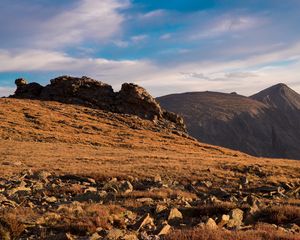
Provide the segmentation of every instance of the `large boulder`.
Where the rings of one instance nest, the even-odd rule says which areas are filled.
[[[17,88],[15,92],[15,96],[22,98],[29,98],[33,99],[39,97],[40,94],[43,88],[40,84],[36,83],[29,83],[23,78],[19,78],[15,80],[15,84],[17,85]]]
[[[129,83],[123,83],[121,90],[117,94],[117,108],[119,112],[121,112],[136,115],[146,119],[150,119],[152,120],[156,117],[161,119],[163,111],[160,106],[152,96],[143,88],[135,84]]]
[[[41,99],[52,100],[69,103],[79,104],[83,104],[107,110],[113,110],[109,107],[113,104],[114,98],[114,92],[111,86],[107,84],[92,79],[87,77],[77,78],[72,77],[68,76],[63,76],[50,80],[51,84],[46,86],[43,90],[41,94]]]

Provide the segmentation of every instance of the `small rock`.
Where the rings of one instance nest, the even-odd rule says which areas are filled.
[[[242,225],[243,216],[244,212],[241,210],[237,208],[232,210],[231,210],[229,214],[230,218],[229,222],[227,223],[227,227],[238,227]]]
[[[87,181],[92,184],[96,184],[96,183],[95,179],[91,178],[87,178]]]
[[[209,218],[205,224],[206,227],[210,229],[214,229],[218,228],[217,224],[216,224],[215,220],[214,220],[211,218]]]
[[[153,201],[153,199],[151,198],[138,198],[137,201],[141,203],[152,203]]]
[[[183,216],[181,212],[176,208],[172,208],[170,211],[168,218],[169,222],[171,220],[178,220],[183,218]]]
[[[93,234],[89,239],[90,240],[97,240],[101,239],[101,237],[97,232]]]
[[[7,191],[7,194],[10,196],[16,193],[21,193],[19,192],[26,193],[31,192],[31,189],[26,187],[18,187],[11,189]]]
[[[211,181],[202,181],[201,183],[206,187],[209,188],[213,186],[211,185],[213,185]]]
[[[166,210],[168,208],[164,205],[158,204],[156,207],[155,213],[157,214],[162,212]]]
[[[125,182],[125,183],[121,185],[121,188],[120,188],[122,192],[127,193],[129,193],[133,191],[133,187],[131,183],[128,181]]]
[[[149,213],[145,215],[135,224],[135,229],[138,231],[140,231],[140,229],[147,225],[154,226],[154,222],[153,218],[150,217]]]
[[[168,234],[170,232],[171,226],[167,223],[163,224],[162,226],[158,228],[157,235],[160,236]]]
[[[45,198],[45,201],[49,203],[53,203],[57,202],[57,198],[53,196],[51,197],[49,197]]]
[[[95,187],[89,187],[85,189],[84,192],[84,193],[91,192],[97,192],[97,188]]]
[[[98,193],[100,197],[101,198],[105,198],[108,194],[106,191],[102,190],[98,192]]]
[[[162,179],[160,175],[156,175],[154,178],[154,182],[162,182]]]
[[[227,224],[230,219],[230,216],[228,215],[223,214],[221,217],[220,221],[218,225],[219,226],[221,227]]]

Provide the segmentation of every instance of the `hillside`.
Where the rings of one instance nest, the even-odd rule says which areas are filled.
[[[4,239],[178,239],[198,239],[193,237],[195,230],[199,235],[208,234],[214,239],[225,234],[230,239],[260,239],[280,237],[284,239],[299,239],[300,212],[299,193],[300,166],[299,161],[255,158],[239,152],[198,142],[178,129],[165,118],[148,119],[131,114],[110,111],[82,104],[66,103],[41,99],[1,98],[0,103],[0,236]]]
[[[204,142],[237,150],[256,156],[280,158],[300,159],[300,154],[299,150],[300,142],[300,112],[299,108],[300,104],[300,95],[295,92],[282,83],[274,86],[248,98],[240,95],[210,92],[199,92],[167,95],[157,99],[164,108],[182,115],[185,121],[189,133],[196,138]]]

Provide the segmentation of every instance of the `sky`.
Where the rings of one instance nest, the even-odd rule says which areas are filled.
[[[248,96],[277,83],[285,83],[300,93],[300,0],[294,0],[167,0],[0,0],[0,96],[7,96],[15,91],[14,80],[22,76],[30,82],[38,82],[43,85],[48,84],[50,79],[61,75],[86,76],[111,84],[116,91],[120,89],[121,83],[132,82],[143,86],[154,96],[160,96],[172,93],[195,91],[206,91],[235,92]]]

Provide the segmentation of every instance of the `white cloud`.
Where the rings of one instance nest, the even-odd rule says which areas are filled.
[[[124,48],[128,47],[130,44],[128,41],[116,40],[112,42],[118,47],[123,48]]]
[[[230,79],[231,78],[236,78],[241,79],[250,78],[257,77],[259,76],[255,73],[251,72],[229,72],[231,73],[226,73],[225,76],[226,77]]]
[[[151,11],[144,14],[140,15],[140,18],[145,19],[150,19],[157,18],[165,16],[167,12],[166,11],[162,9],[158,9],[158,10]]]
[[[146,35],[137,35],[132,37],[131,38],[132,42],[137,43],[143,41],[149,37]]]
[[[200,24],[200,26],[194,26],[193,30],[190,34],[188,39],[192,40],[215,37],[228,33],[234,33],[248,30],[255,27],[260,26],[265,23],[265,19],[260,17],[243,15],[237,15],[232,13],[228,14],[218,17],[217,17],[209,22],[206,22],[204,25]]]
[[[4,97],[6,97],[12,94],[13,94],[15,89],[10,87],[0,87],[0,97],[6,96]]]
[[[51,48],[67,46],[80,43],[85,40],[104,41],[108,39],[122,31],[121,25],[124,20],[124,16],[119,11],[120,9],[128,7],[130,3],[126,0],[124,1],[118,0],[80,0],[76,5],[69,9],[42,22],[36,26],[36,35],[32,36],[32,41],[40,47],[46,47]]]
[[[169,33],[165,34],[164,34],[160,36],[160,39],[165,40],[166,40],[170,39],[172,35]]]
[[[122,83],[126,81],[135,82],[141,78],[141,76],[149,76],[154,69],[153,65],[149,62],[145,61],[132,61],[128,60],[120,61],[109,60],[102,58],[75,58],[63,53],[54,51],[36,50],[29,49],[21,52],[11,52],[4,50],[0,50],[0,73],[11,72],[46,72],[44,73],[54,72],[80,76],[85,75],[93,77],[111,84],[117,87]]]
[[[232,60],[198,61],[179,63],[175,65],[163,65],[148,61],[143,60],[129,61],[114,61],[101,58],[76,58],[56,51],[29,50],[21,52],[11,52],[0,50],[0,72],[5,72],[14,71],[14,72],[25,71],[54,72],[79,76],[86,75],[108,83],[118,89],[123,82],[134,82],[145,87],[155,96],[176,92],[191,91],[203,91],[207,90],[231,92],[236,91],[241,94],[250,95],[264,88],[280,82],[284,82],[294,87],[296,91],[300,91],[299,81],[300,77],[300,43],[293,46],[270,53],[258,55],[239,60]],[[279,64],[283,61],[283,65]]]

